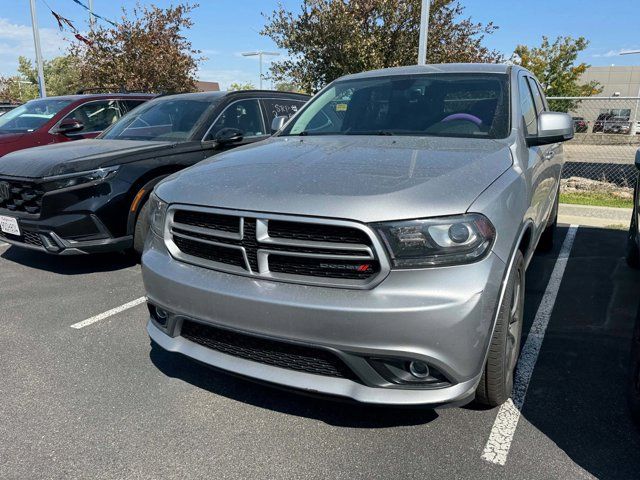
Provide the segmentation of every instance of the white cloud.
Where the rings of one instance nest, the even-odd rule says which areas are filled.
[[[604,58],[617,57],[626,52],[635,51],[640,50],[636,48],[623,48],[625,49],[610,50],[605,53],[603,53],[593,54],[592,57],[599,58]]]
[[[0,17],[0,74],[8,75],[15,74],[19,56],[24,56],[31,59],[35,58],[35,53],[32,28],[28,25],[12,23],[8,19]],[[67,44],[62,33],[56,29],[46,28],[39,29],[42,52],[45,59],[51,58],[64,53]]]

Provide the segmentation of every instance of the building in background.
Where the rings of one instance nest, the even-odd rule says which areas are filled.
[[[220,87],[218,82],[196,81],[196,91],[201,92],[220,91]]]

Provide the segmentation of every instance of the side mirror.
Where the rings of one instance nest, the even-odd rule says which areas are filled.
[[[538,134],[527,138],[527,142],[528,146],[533,146],[551,144],[571,140],[574,136],[574,123],[572,118],[568,113],[554,112],[542,112],[538,118]]]
[[[636,152],[635,157],[635,165],[638,170],[640,170],[640,150],[639,148]]]
[[[80,120],[73,118],[64,118],[60,123],[54,133],[64,135],[80,131],[84,129],[84,124]]]
[[[217,132],[213,139],[216,142],[221,145],[239,142],[243,140],[244,132],[241,130],[234,128],[224,128]]]
[[[287,117],[283,116],[277,116],[273,118],[271,125],[271,133],[274,133],[278,131],[283,127],[287,120]]]

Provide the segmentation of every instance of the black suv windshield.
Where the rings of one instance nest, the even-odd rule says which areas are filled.
[[[489,138],[503,138],[508,135],[509,117],[508,78],[506,74],[473,74],[448,73],[434,74],[395,76],[339,81],[330,86],[309,103],[302,113],[283,131],[282,135],[396,135]]]
[[[118,122],[102,134],[99,138],[122,140],[153,140],[158,141],[167,140],[184,141],[192,139],[193,135],[207,118],[207,113],[217,102],[216,100],[188,99],[180,98],[172,99],[167,97],[146,103],[126,115]]]
[[[45,124],[64,108],[70,104],[72,100],[52,99],[31,100],[23,105],[15,108],[0,117],[0,133],[26,133],[35,131]]]

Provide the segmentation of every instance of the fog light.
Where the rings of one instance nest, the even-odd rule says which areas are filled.
[[[156,307],[156,316],[158,320],[162,323],[166,322],[167,319],[169,315],[169,313],[163,309]]]
[[[409,371],[411,375],[418,379],[424,379],[430,376],[430,371],[428,365],[420,361],[411,361],[409,364]]]

